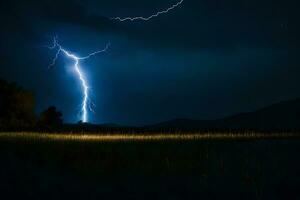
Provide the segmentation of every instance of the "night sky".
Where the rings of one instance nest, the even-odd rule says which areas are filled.
[[[14,82],[34,92],[36,99],[36,113],[40,112],[53,104],[63,112],[65,122],[78,122],[82,95],[80,85],[71,69],[71,61],[61,56],[53,69],[47,69],[55,53],[44,46],[51,44],[53,36],[57,35],[61,45],[70,51],[83,56],[93,51],[103,49],[107,43],[111,43],[109,50],[81,63],[83,69],[93,90],[92,99],[96,105],[95,114],[90,115],[92,123],[115,123],[127,125],[138,125],[149,124],[176,118],[207,119],[219,118],[236,113],[250,111],[281,101],[300,97],[299,36],[300,32],[299,23],[300,15],[298,11],[300,3],[294,0],[184,0],[183,4],[167,14],[160,16],[149,21],[121,22],[110,20],[111,17],[148,16],[177,2],[176,0],[60,0],[12,0],[0,3],[1,40],[0,78]]]

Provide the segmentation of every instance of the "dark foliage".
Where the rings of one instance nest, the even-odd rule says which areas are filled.
[[[43,112],[42,112],[38,121],[38,126],[42,128],[50,129],[57,128],[62,125],[63,122],[62,117],[62,113],[57,110],[55,106],[51,106]]]
[[[35,104],[34,97],[33,93],[22,88],[15,83],[9,83],[3,80],[0,80],[0,129],[15,129],[28,128],[34,126],[35,122],[34,109]]]

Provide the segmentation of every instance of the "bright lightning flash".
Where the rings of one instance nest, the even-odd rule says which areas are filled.
[[[184,0],[180,0],[180,1],[170,7],[165,10],[159,11],[155,14],[152,15],[148,17],[144,17],[140,16],[136,17],[128,17],[124,18],[118,17],[111,18],[111,19],[121,21],[121,22],[129,20],[130,21],[140,20],[147,21],[151,20],[153,18],[157,17],[162,14],[165,14],[174,9],[182,4]]]
[[[74,62],[74,68],[78,78],[80,80],[82,88],[83,97],[81,107],[81,119],[84,123],[88,122],[88,111],[92,111],[93,113],[92,107],[93,103],[91,101],[89,97],[90,89],[88,82],[81,69],[80,65],[80,61],[83,60],[89,59],[90,57],[100,53],[104,52],[109,48],[110,44],[107,44],[105,48],[102,50],[94,52],[84,57],[79,57],[70,52],[65,49],[57,42],[57,38],[55,37],[53,41],[53,46],[47,47],[52,50],[57,48],[57,51],[54,58],[52,62],[49,66],[49,68],[53,67],[55,65],[58,58],[61,53],[62,53],[67,57],[73,60]]]

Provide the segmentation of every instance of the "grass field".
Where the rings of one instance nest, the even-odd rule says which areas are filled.
[[[259,133],[255,132],[235,133],[205,133],[207,132],[199,133],[180,133],[182,132],[174,133],[150,133],[145,132],[139,133],[97,133],[48,133],[26,132],[14,132],[10,133],[8,132],[0,133],[0,138],[12,139],[39,140],[53,140],[70,141],[93,142],[109,142],[116,141],[123,142],[134,141],[138,142],[157,141],[168,141],[172,140],[177,141],[185,141],[189,140],[193,141],[202,140],[220,140],[255,139],[295,139],[300,138],[300,134],[296,133]]]
[[[231,199],[299,199],[300,173],[300,162],[299,158],[300,148],[300,142],[297,134],[265,134],[261,133],[233,134],[216,133],[190,134],[109,134],[27,133],[0,133],[0,184],[3,196],[27,199],[109,199],[113,198],[132,199],[218,199],[227,197]]]

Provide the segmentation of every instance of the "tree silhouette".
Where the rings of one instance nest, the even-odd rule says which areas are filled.
[[[35,104],[34,97],[33,93],[30,92],[17,85],[16,83],[9,83],[3,80],[0,80],[0,128],[17,129],[25,128],[34,126],[35,121],[34,108]]]
[[[49,128],[47,129],[56,128],[63,124],[62,116],[62,113],[58,111],[57,110],[55,106],[52,106],[50,107],[41,113],[38,123],[39,126],[43,128]]]

